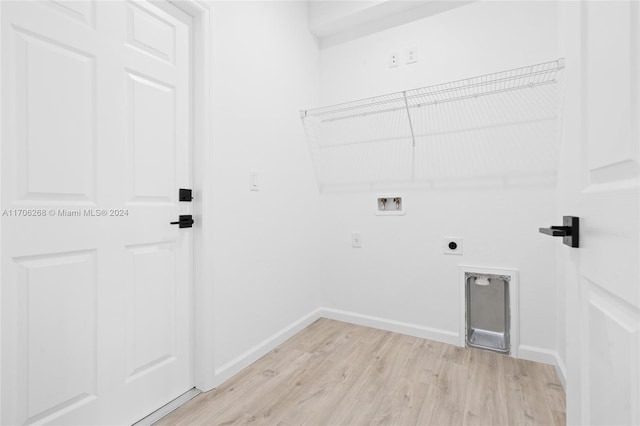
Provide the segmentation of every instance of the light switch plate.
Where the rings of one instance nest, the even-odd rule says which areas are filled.
[[[415,47],[411,47],[406,49],[406,64],[412,64],[417,62],[417,48]]]
[[[259,191],[260,189],[259,175],[256,171],[251,171],[250,174],[250,188],[249,186],[250,191]]]
[[[357,232],[353,232],[351,235],[352,245],[353,248],[361,248],[362,246],[362,240],[361,233]]]

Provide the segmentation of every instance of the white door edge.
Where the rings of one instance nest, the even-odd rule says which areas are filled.
[[[2,119],[3,115],[2,112],[2,102],[0,102],[0,147],[2,144],[2,130],[3,126]],[[0,93],[3,93],[2,82],[2,71],[3,67],[2,60],[2,55],[0,55]],[[2,327],[3,329],[2,319],[1,302],[0,305],[0,343],[2,340]],[[0,376],[1,378],[3,373],[1,368],[2,364],[2,351],[0,351]],[[3,414],[2,403],[0,399],[0,419],[4,418],[2,412]],[[2,183],[1,172],[0,175],[0,201],[2,198],[2,192],[1,194]],[[2,242],[2,227],[0,222],[0,242]],[[0,24],[2,21],[2,9],[0,6]],[[0,243],[0,259],[2,258],[2,244]],[[2,31],[0,31],[0,47],[2,44]],[[2,262],[0,262],[0,278],[2,275]],[[0,379],[0,395],[2,395],[2,382]],[[0,151],[0,164],[2,160],[1,155],[1,148]],[[0,285],[2,285],[1,279],[0,281]]]

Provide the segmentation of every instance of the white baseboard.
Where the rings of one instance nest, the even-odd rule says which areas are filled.
[[[322,309],[316,309],[293,323],[277,332],[242,354],[223,365],[215,370],[214,387],[217,387],[224,382],[247,367],[308,326],[321,317],[319,313]]]
[[[519,345],[519,358],[531,361],[552,365],[556,365],[557,353],[556,351],[551,350],[534,346],[524,345]]]
[[[331,308],[318,308],[267,338],[252,348],[230,361],[215,370],[214,387],[218,386],[253,363],[320,318],[326,318],[397,333],[427,339],[459,346],[459,334],[455,332],[398,321]],[[566,369],[557,351],[526,345],[520,345],[518,349],[518,358],[547,364],[555,366],[563,386],[566,386]]]
[[[556,358],[556,364],[555,362],[556,371],[561,381],[561,383],[566,393],[566,368],[562,359],[559,354],[560,353],[555,352]]]
[[[563,386],[566,387],[566,369],[562,360],[557,351],[533,346],[524,345],[520,345],[518,354],[519,358],[527,360],[546,364],[554,366]]]
[[[403,322],[377,317],[329,308],[320,308],[319,313],[321,317],[350,323],[412,336],[450,344],[459,346],[459,337],[457,332],[450,331],[427,327],[410,323]]]
[[[330,308],[320,308],[319,313],[320,317],[337,320],[378,329],[404,334],[450,344],[460,346],[459,334],[455,332],[432,328],[414,324],[402,322]],[[528,345],[519,345],[517,355],[518,358],[551,365],[555,366],[558,375],[563,386],[566,387],[566,369],[557,351]]]
[[[216,369],[213,387],[217,387],[247,367],[308,326],[319,318],[326,318],[398,333],[456,345],[458,344],[458,333],[402,322],[345,311],[329,308],[318,308],[269,337],[242,354]]]

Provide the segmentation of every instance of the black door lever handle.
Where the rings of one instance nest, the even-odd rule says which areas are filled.
[[[563,216],[563,226],[552,226],[545,228],[539,228],[539,232],[554,237],[563,237],[563,243],[571,247],[578,248],[579,246],[579,218],[571,216]]]
[[[180,215],[178,221],[174,222],[170,222],[170,224],[175,225],[179,225],[179,228],[191,228],[194,223],[194,219],[193,221],[192,215]]]
[[[571,235],[572,232],[571,227],[559,226],[552,226],[548,228],[539,228],[539,232],[548,235],[556,237],[557,236],[566,236]]]

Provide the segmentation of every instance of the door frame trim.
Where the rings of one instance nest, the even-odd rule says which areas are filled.
[[[196,388],[204,392],[213,389],[215,384],[214,347],[214,336],[212,311],[213,301],[213,279],[211,239],[211,225],[203,218],[212,216],[211,172],[209,165],[212,164],[211,133],[212,113],[212,56],[213,4],[207,0],[167,0],[173,5],[191,17],[193,21],[191,46],[192,52],[192,103],[193,189],[194,193],[193,214],[196,222],[193,228],[193,316],[193,381]]]
[[[4,326],[2,322],[3,315],[2,308],[2,291],[0,287],[0,378],[4,377],[3,376],[2,365],[3,365],[1,348],[3,339],[2,331]],[[3,124],[2,119],[3,115],[2,108],[3,103],[0,98],[0,167],[3,161],[2,156],[2,148],[4,143],[3,138]],[[2,243],[1,245],[3,227],[0,221],[0,286],[2,286]],[[0,54],[0,94],[2,94],[4,89],[2,83],[3,79],[2,72],[3,69],[2,54]],[[0,50],[2,47],[2,38],[3,30],[2,26],[3,22],[2,12],[3,8],[0,4]],[[3,381],[0,379],[0,421],[3,419],[2,397],[3,393],[2,385]],[[0,173],[0,205],[2,205],[2,173]]]

